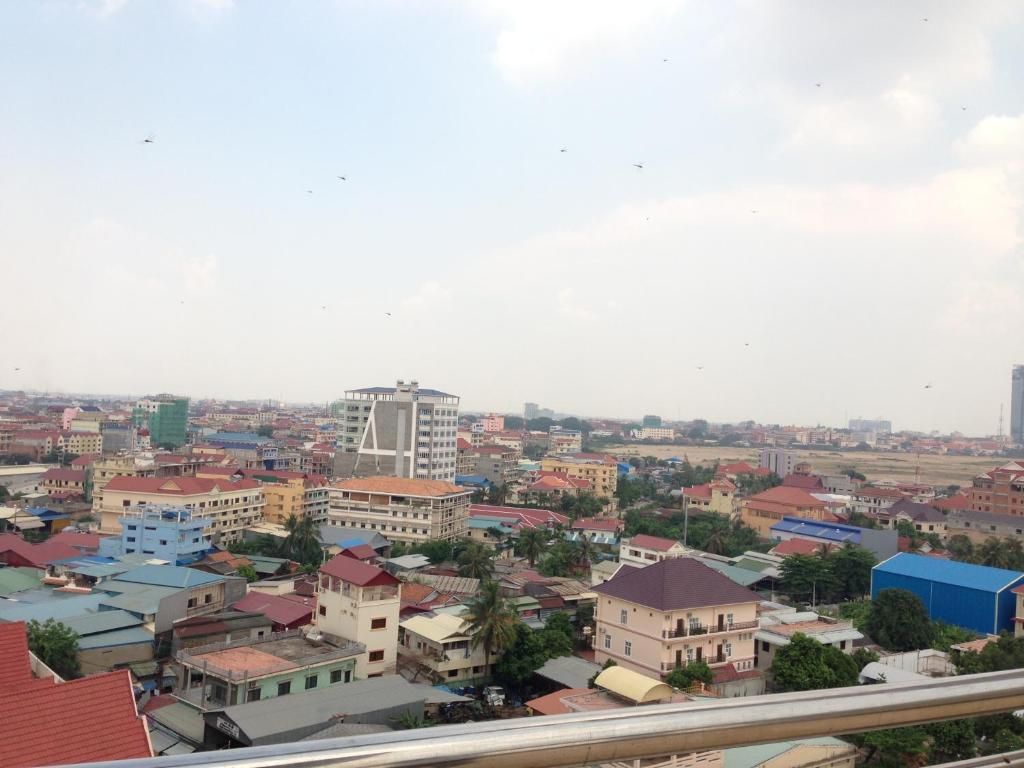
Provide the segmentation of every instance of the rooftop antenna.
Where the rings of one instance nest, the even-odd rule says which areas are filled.
[[[1004,405],[1002,402],[1000,405],[1000,412],[998,426],[998,430],[997,437],[1001,440],[1003,437],[1003,427],[1004,409]]]

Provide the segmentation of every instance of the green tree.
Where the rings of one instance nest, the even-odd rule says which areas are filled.
[[[931,647],[949,654],[951,646],[973,640],[978,638],[978,634],[968,629],[958,626],[939,621],[932,622],[933,634]]]
[[[251,583],[257,581],[259,577],[252,565],[242,565],[237,570],[237,575],[245,578],[248,583]]]
[[[1024,749],[1024,738],[1018,734],[1009,729],[1003,729],[996,733],[994,742],[995,752],[1002,753],[1016,751]]]
[[[829,553],[825,559],[826,564],[832,576],[832,599],[850,600],[862,598],[870,592],[872,568],[877,564],[876,557],[869,551],[856,545],[839,548]]]
[[[517,542],[516,549],[517,554],[526,557],[531,568],[535,565],[536,561],[545,550],[548,540],[548,532],[542,528],[530,528],[523,531],[520,535]]]
[[[427,557],[430,561],[432,565],[439,565],[442,563],[450,561],[454,556],[454,547],[452,543],[448,541],[436,540],[430,540],[415,545],[409,549],[409,554],[421,554]]]
[[[274,431],[272,425],[260,425],[257,430],[257,433],[259,436],[268,438],[272,437]]]
[[[29,648],[40,660],[62,678],[69,679],[77,677],[80,673],[77,656],[79,635],[66,625],[51,618],[41,624],[35,620],[30,620],[27,626],[27,636]]]
[[[291,514],[285,523],[287,535],[281,546],[281,556],[305,565],[318,566],[323,562],[323,544],[319,528],[312,518],[305,515],[301,517]]]
[[[854,480],[857,480],[863,482],[867,480],[866,476],[862,473],[852,468],[848,468],[850,469],[843,470],[842,474],[843,474]]]
[[[779,569],[782,589],[795,600],[815,603],[831,592],[834,577],[827,561],[818,556],[794,554],[784,559]]]
[[[956,534],[949,537],[946,543],[946,548],[956,560],[964,562],[972,562],[974,559],[974,544],[968,537],[962,534]]]
[[[975,559],[981,564],[992,567],[1010,570],[1024,570],[1024,549],[1019,539],[993,537],[988,539],[975,550]]]
[[[473,540],[469,542],[465,548],[459,555],[457,559],[459,574],[465,577],[478,579],[485,582],[490,579],[493,568],[493,551],[482,542]]]
[[[1024,668],[1024,638],[1016,638],[1008,634],[1002,634],[997,641],[987,644],[980,652],[954,653],[953,662],[957,669],[958,674],[972,674],[976,673],[1000,671]]]
[[[857,665],[858,671],[862,670],[870,663],[876,662],[880,659],[879,654],[865,647],[861,647],[854,650],[850,656]]]
[[[557,613],[548,617],[544,628],[537,633],[540,638],[542,646],[548,658],[553,658],[571,655],[573,649],[574,629],[568,617],[562,613]]]
[[[781,691],[803,691],[851,686],[857,684],[859,671],[856,661],[835,647],[827,646],[801,633],[795,633],[788,644],[777,651],[770,671],[774,686]]]
[[[503,653],[514,644],[516,637],[516,628],[520,623],[517,615],[511,604],[501,596],[499,584],[494,581],[484,581],[475,596],[466,603],[468,610],[463,617],[470,625],[472,649],[483,648],[485,655],[485,665],[489,667],[491,656],[494,652]]]
[[[535,673],[549,658],[543,639],[540,634],[521,622],[517,622],[514,628],[512,642],[500,659],[494,665],[494,676],[507,686],[519,690],[523,689]]]
[[[666,682],[675,689],[684,690],[699,682],[709,686],[713,680],[713,672],[705,661],[701,660],[688,662],[685,666],[674,669],[666,676]]]
[[[840,618],[850,620],[858,631],[865,632],[866,622],[872,606],[870,600],[859,600],[845,603],[839,606],[839,614]]]
[[[928,735],[923,728],[914,727],[881,730],[860,734],[859,741],[868,750],[864,763],[874,763],[885,768],[905,768],[923,765],[927,761],[928,751]]]
[[[896,589],[886,589],[879,592],[873,602],[864,627],[868,635],[887,650],[896,651],[918,650],[930,647],[933,635],[933,629],[926,608],[918,596],[906,590]]]
[[[942,763],[964,760],[974,757],[977,753],[977,736],[972,719],[966,718],[957,720],[936,722],[923,727],[932,740],[930,760],[933,762]]]

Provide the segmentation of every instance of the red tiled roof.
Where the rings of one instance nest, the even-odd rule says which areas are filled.
[[[904,493],[895,488],[870,487],[866,487],[858,490],[855,494],[856,497],[873,497],[899,499],[904,497]]]
[[[766,502],[796,508],[809,508],[822,509],[827,506],[824,502],[816,498],[803,489],[783,486],[776,486],[748,498],[746,502]]]
[[[719,466],[716,471],[716,475],[724,475],[731,474],[735,475],[746,474],[752,474],[756,470],[748,462],[738,462]]]
[[[79,550],[89,550],[93,551],[98,550],[100,540],[106,537],[96,533],[79,531],[73,529],[65,528],[59,533],[48,539],[48,543],[58,543],[64,545],[73,547]]]
[[[783,480],[782,485],[786,487],[800,488],[808,491],[817,490],[824,488],[819,477],[811,475],[788,474]]]
[[[469,510],[470,517],[498,517],[518,521],[517,525],[526,528],[535,528],[540,526],[560,524],[567,525],[570,519],[565,515],[544,509],[505,507],[482,504],[471,504]]]
[[[435,593],[435,589],[428,585],[411,582],[404,582],[401,586],[401,602],[404,604],[416,604],[420,603]]]
[[[257,592],[248,592],[245,597],[233,604],[234,609],[242,611],[261,613],[277,625],[290,625],[295,622],[304,620],[311,621],[316,607],[316,598],[306,598],[309,602],[305,604],[276,595]]]
[[[623,524],[622,520],[615,518],[581,518],[573,522],[572,529],[577,530],[594,530],[616,532],[622,528]]]
[[[71,462],[70,466],[73,468],[83,468],[92,464],[96,459],[101,458],[102,454],[92,453],[90,454],[84,454],[77,457]]]
[[[594,587],[592,591],[662,611],[668,611],[699,607],[759,602],[761,598],[755,593],[739,585],[730,578],[694,559],[682,557],[666,559],[642,568],[624,572],[620,570],[612,579]]]
[[[755,669],[742,671],[738,671],[733,663],[729,663],[713,670],[713,684],[721,684],[746,679],[760,677],[762,673]]]
[[[58,468],[50,468],[40,477],[44,481],[48,480],[80,483],[84,483],[85,479],[85,471],[72,469]]]
[[[962,493],[958,493],[953,496],[935,499],[931,502],[931,506],[941,511],[962,510],[970,510],[970,503],[968,497]]]
[[[568,697],[592,693],[597,689],[583,688],[566,688],[525,702],[525,706],[542,715],[549,715],[570,713],[574,711],[565,705],[562,700]]]
[[[377,552],[367,544],[362,543],[341,550],[340,554],[361,561],[377,558]]]
[[[118,760],[153,756],[144,719],[138,715],[130,674],[126,669],[60,683],[25,686],[23,680],[15,686],[0,685],[0,720],[4,725],[5,738],[0,739],[0,764],[6,768],[26,768],[45,765]],[[27,647],[22,662],[28,666]],[[14,624],[20,628],[24,633],[24,625]]]
[[[457,450],[468,450],[472,449],[472,443],[461,437],[457,439]]]
[[[674,540],[642,534],[636,534],[629,541],[629,545],[649,549],[660,551],[667,551],[680,543]]]
[[[540,478],[535,482],[528,486],[527,491],[547,491],[572,489],[577,490],[592,488],[590,481],[576,478],[572,478],[556,473],[548,473],[546,474],[542,472]]]
[[[54,561],[77,557],[81,555],[80,550],[57,541],[51,540],[36,544],[29,543],[16,534],[9,533],[0,535],[0,553],[12,551],[37,568],[42,568]]]
[[[231,492],[259,488],[259,483],[247,479],[234,482],[227,480],[190,477],[132,477],[120,476],[109,479],[104,491],[118,491],[142,493],[157,493],[181,496],[206,494],[216,489],[222,492]]]
[[[703,484],[690,487],[683,487],[682,492],[686,497],[693,498],[705,498],[710,499],[711,495],[711,487],[710,483]]]
[[[809,540],[797,538],[793,538],[779,543],[770,550],[770,554],[784,557],[795,554],[808,555],[816,555],[820,550],[821,544]]]
[[[10,623],[0,623],[0,694],[32,679],[29,661],[26,624],[22,622],[12,622]]]
[[[342,481],[335,486],[340,489],[355,492],[382,493],[406,496],[435,497],[441,497],[456,494],[471,495],[470,491],[447,481],[379,476],[362,478],[353,478]]]
[[[336,577],[346,582],[362,586],[399,584],[399,580],[386,571],[379,568],[342,555],[337,555],[320,567],[320,572]]]

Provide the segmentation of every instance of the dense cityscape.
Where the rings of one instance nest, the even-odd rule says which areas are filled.
[[[561,414],[527,402],[520,414],[462,412],[459,396],[410,381],[353,389],[323,406],[213,401],[163,394],[127,399],[56,396],[33,392],[0,392],[0,681],[5,722],[23,712],[110,709],[102,721],[83,718],[74,738],[44,743],[40,738],[0,740],[0,764],[35,765],[181,754],[471,722],[886,683],[1024,667],[1024,461],[1017,462],[1024,395],[1017,367],[1012,378],[1011,434],[982,437],[898,432],[888,420],[853,420],[843,428],[671,421],[652,414],[625,421]],[[651,764],[760,766],[784,757],[793,766],[936,763],[1024,746],[1024,723],[1009,715],[667,757]]]

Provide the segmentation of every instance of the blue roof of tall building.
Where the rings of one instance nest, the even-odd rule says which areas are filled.
[[[861,527],[831,522],[821,522],[795,517],[786,516],[782,520],[771,527],[772,532],[790,533],[815,537],[838,542],[851,542],[859,545],[861,538]]]
[[[987,591],[999,591],[1024,578],[1024,573],[1020,572],[906,553],[900,553],[874,567],[874,571],[911,577]]]
[[[117,577],[117,581],[147,584],[157,586],[184,588],[222,581],[224,577],[189,568],[167,565],[145,565],[122,574]]]
[[[394,394],[396,391],[396,387],[367,387],[350,391],[362,394]],[[422,395],[438,397],[454,397],[456,396],[433,389],[418,388],[417,393]]]

